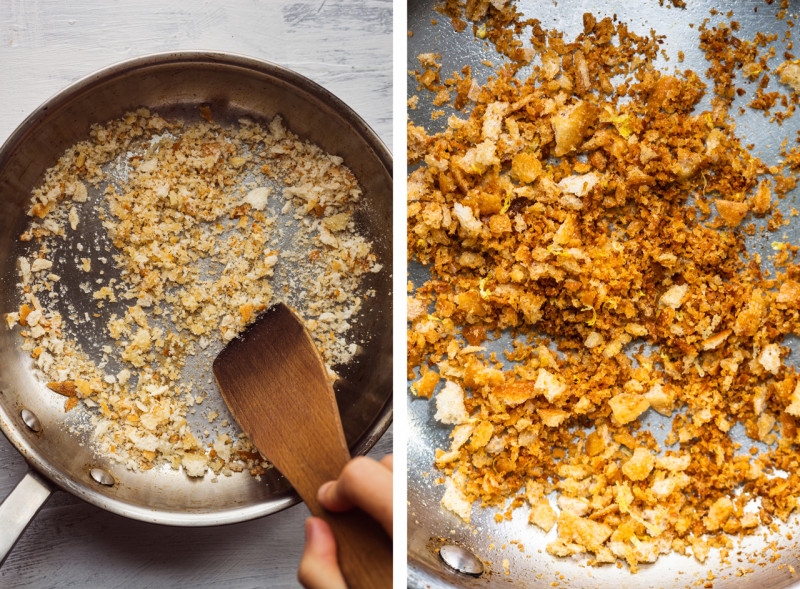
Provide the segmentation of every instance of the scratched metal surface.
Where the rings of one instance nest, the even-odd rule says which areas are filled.
[[[480,587],[510,586],[587,588],[613,586],[621,588],[703,586],[710,572],[716,575],[714,588],[763,587],[800,587],[800,576],[789,573],[787,563],[800,570],[800,545],[779,535],[780,557],[771,562],[772,550],[757,559],[766,566],[747,563],[747,556],[761,554],[765,542],[761,536],[748,538],[728,564],[721,563],[718,552],[713,552],[704,566],[690,558],[671,553],[652,565],[643,565],[636,576],[612,566],[590,568],[579,560],[555,559],[543,552],[546,544],[555,539],[555,527],[548,535],[527,523],[527,507],[516,511],[512,522],[494,523],[494,511],[482,511],[475,505],[471,525],[465,525],[458,517],[439,506],[444,487],[435,484],[434,449],[449,447],[450,428],[434,421],[435,403],[408,395],[408,525],[409,587],[437,588],[453,586]],[[762,0],[728,2],[688,1],[685,11],[660,5],[657,0],[596,2],[585,0],[521,0],[517,3],[526,16],[538,18],[545,28],[559,27],[569,39],[582,30],[582,13],[592,12],[599,17],[617,15],[635,31],[644,34],[652,28],[667,38],[663,47],[670,60],[660,62],[669,72],[676,68],[705,72],[708,65],[698,47],[697,25],[708,16],[710,7],[732,11],[741,25],[740,38],[751,39],[756,31],[777,32],[782,39],[787,27],[775,18],[780,2],[768,5]],[[407,71],[418,69],[417,54],[431,51],[441,55],[442,76],[472,64],[474,76],[482,83],[492,71],[481,63],[482,59],[502,63],[500,56],[468,31],[456,34],[447,19],[432,11],[433,1],[411,1],[408,6],[409,36]],[[754,143],[753,152],[769,164],[776,162],[777,148],[785,136],[793,142],[800,127],[799,113],[779,127],[768,123],[761,113],[749,110],[744,116],[737,116],[739,133],[747,138],[742,144]],[[436,554],[440,539],[467,547],[488,564],[488,573],[480,578],[463,577],[446,568]],[[407,89],[409,96],[419,94],[419,108],[408,111],[411,120],[432,132],[443,129],[452,110],[432,106],[425,90],[418,90],[416,81],[409,75]],[[668,420],[650,410],[646,422],[660,441],[669,429]],[[800,238],[800,225],[795,224],[778,233],[778,239],[796,244]],[[766,238],[749,240],[748,249],[771,255],[769,233]],[[408,278],[419,286],[425,279],[427,270],[412,262]],[[780,205],[784,212],[796,205],[800,190],[796,190]],[[756,86],[742,83],[736,83],[749,91],[745,98],[736,101],[732,112],[749,100]],[[797,538],[800,526],[796,520],[781,529]],[[511,342],[507,336],[487,348],[498,352]],[[435,108],[445,110],[446,115],[432,122],[430,115]],[[754,573],[743,577],[736,575],[738,567],[753,568]],[[768,63],[772,68],[783,61],[781,44],[777,56]],[[789,361],[797,362],[797,339],[785,342],[796,350]],[[790,14],[800,12],[800,1],[790,1]],[[524,552],[508,541],[519,540],[524,546]],[[677,62],[677,51],[685,52],[685,61]],[[748,445],[753,443],[743,436],[736,439]],[[508,558],[508,574],[501,563]],[[779,89],[773,80],[768,91]],[[708,98],[699,107],[706,109]],[[798,37],[794,31],[795,49]]]
[[[103,4],[83,0],[64,4],[54,1],[0,2],[0,143],[40,103],[73,81],[97,69],[123,59],[154,52],[193,49],[228,51],[277,62],[316,81],[346,102],[391,146],[391,4],[390,0],[294,2],[279,0],[267,4],[247,1],[177,3],[162,0],[126,1]],[[302,504],[265,519],[216,528],[178,529],[132,521],[101,510],[58,491],[41,510],[0,570],[0,587],[219,587],[297,587],[296,568],[303,546],[303,522],[308,513]],[[0,498],[6,496],[27,470],[25,462],[4,437],[0,436]],[[391,452],[391,428],[370,454],[378,456]]]

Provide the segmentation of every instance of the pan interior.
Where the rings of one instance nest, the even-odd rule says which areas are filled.
[[[279,114],[290,131],[343,159],[358,179],[365,196],[355,216],[359,231],[370,239],[384,270],[365,278],[365,288],[375,291],[347,338],[363,343],[353,360],[337,370],[341,376],[336,388],[345,434],[353,452],[364,453],[387,428],[390,417],[391,333],[377,328],[391,316],[389,300],[391,241],[381,228],[391,226],[391,180],[388,155],[378,139],[360,119],[325,91],[293,73],[268,64],[217,54],[173,54],[135,60],[89,77],[56,96],[25,121],[0,152],[0,315],[19,307],[15,261],[25,248],[16,240],[27,224],[26,212],[31,190],[40,183],[45,170],[54,164],[66,148],[87,137],[90,124],[108,121],[143,105],[165,118],[191,122],[199,118],[199,106],[208,106],[221,126],[233,126],[243,117],[265,124]],[[272,468],[257,481],[246,472],[195,480],[164,466],[136,473],[91,452],[87,434],[75,437],[66,430],[87,420],[85,411],[63,412],[63,399],[52,394],[31,374],[31,358],[19,348],[20,338],[4,327],[0,331],[0,426],[31,462],[61,486],[98,505],[143,520],[182,525],[201,525],[238,521],[276,511],[298,501],[287,482]],[[66,266],[58,269],[75,311],[90,320],[82,324],[64,326],[67,335],[77,340],[96,362],[101,358],[104,341],[96,334],[114,309],[112,305],[99,311],[80,294],[79,283],[87,278]],[[71,262],[78,250],[93,258],[93,270],[108,278],[120,273],[111,259],[101,259],[112,245],[97,218],[63,241],[53,258]],[[210,365],[216,350],[210,349],[183,374],[194,379],[212,379]],[[96,486],[87,473],[95,465],[109,470],[118,482],[112,487]],[[214,412],[234,423],[212,382],[215,393],[205,401],[202,413]],[[25,428],[18,416],[22,407],[34,411],[44,426],[38,435]],[[211,427],[200,411],[189,418],[195,432]],[[90,192],[90,200],[102,201],[101,191]],[[288,230],[281,246],[291,240]],[[124,172],[119,165],[109,174]]]
[[[434,465],[436,448],[449,449],[451,428],[435,420],[436,403],[407,393],[409,422],[408,443],[408,550],[410,587],[537,587],[566,586],[574,588],[609,587],[674,587],[701,586],[713,574],[713,587],[797,587],[797,577],[785,566],[794,562],[800,553],[796,540],[799,528],[796,517],[779,526],[779,533],[772,536],[774,551],[761,534],[734,541],[734,547],[726,560],[715,550],[704,563],[674,553],[662,556],[653,565],[641,565],[636,575],[612,566],[588,566],[585,559],[555,558],[545,552],[546,545],[557,538],[555,526],[548,535],[528,522],[528,507],[515,510],[512,520],[495,523],[494,514],[505,509],[480,509],[475,503],[469,525],[440,505],[445,486],[437,483],[443,475]],[[631,29],[642,35],[653,29],[666,37],[662,47],[671,60],[659,62],[664,71],[688,68],[702,74],[709,66],[698,47],[697,27],[716,5],[709,1],[687,2],[685,10],[667,6],[668,2],[635,3],[616,1],[589,3],[569,0],[551,3],[521,0],[513,4],[528,18],[538,18],[543,28],[564,31],[564,40],[572,40],[583,28],[582,14],[590,11],[599,20],[606,16],[628,23]],[[473,77],[482,85],[495,68],[485,67],[484,60],[499,65],[504,61],[487,43],[473,35],[471,22],[462,33],[455,33],[449,19],[433,10],[437,2],[408,2],[408,29],[414,33],[408,39],[407,70],[424,72],[417,55],[436,53],[442,80],[470,64]],[[800,123],[797,113],[779,128],[767,122],[762,113],[751,111],[737,119],[738,131],[756,146],[751,151],[771,165],[782,137],[796,138]],[[409,111],[410,121],[432,133],[445,129],[450,114],[466,119],[468,114],[430,103],[434,96],[419,88],[414,76],[408,76],[407,94],[419,96],[415,109]],[[741,24],[736,36],[751,40],[757,31],[776,33],[781,25],[775,17],[777,10],[762,3],[756,8],[749,2],[729,2],[726,7]],[[467,548],[485,563],[488,571],[478,578],[460,574],[445,566],[437,552],[444,543]],[[426,268],[411,262],[408,279],[418,287],[430,276]],[[499,341],[482,343],[500,359],[512,339],[507,332]],[[800,233],[800,227],[795,220],[783,229],[782,238],[796,245]],[[748,250],[771,254],[769,239],[749,238]],[[669,420],[656,415],[644,426],[654,430],[669,431]],[[798,193],[796,189],[779,206],[787,219]],[[785,362],[797,364],[797,339],[787,338],[786,344],[795,350]],[[686,55],[679,64],[677,57],[679,51]],[[773,67],[782,61],[782,57],[770,62]],[[740,442],[753,444],[742,435]]]

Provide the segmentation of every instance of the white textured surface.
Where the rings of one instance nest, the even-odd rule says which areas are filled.
[[[311,2],[239,0],[214,1],[122,0],[103,3],[92,0],[0,0],[0,142],[4,141],[29,112],[70,83],[95,70],[121,60],[153,52],[193,49],[235,52],[279,63],[321,84],[355,109],[389,146],[392,142],[392,5],[391,0],[315,0]],[[176,529],[135,522],[105,512],[58,491],[48,502],[23,535],[0,571],[0,587],[63,587],[100,588],[190,587],[195,588],[297,587],[296,568],[303,547],[303,521],[309,512],[301,505],[260,520],[218,528]],[[4,437],[0,436],[0,499],[5,497],[26,472],[26,464]],[[372,453],[381,455],[391,451],[391,429]]]

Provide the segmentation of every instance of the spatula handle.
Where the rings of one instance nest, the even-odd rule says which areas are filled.
[[[339,477],[351,455],[343,441],[340,447],[333,443],[319,450],[327,456],[318,468],[308,468],[306,464],[296,461],[275,465],[286,477],[307,505],[312,514],[323,519],[330,525],[336,541],[339,565],[350,589],[382,589],[392,587],[392,541],[378,522],[358,508],[343,512],[335,513],[322,508],[317,499],[317,492],[322,484]]]
[[[231,341],[214,361],[214,372],[222,394],[235,417],[254,444],[289,481],[314,514],[328,522],[336,539],[341,569],[350,589],[383,589],[392,585],[392,542],[379,524],[357,508],[345,513],[332,513],[323,509],[317,501],[318,488],[324,483],[338,478],[350,458],[336,400],[326,368],[301,320],[286,306],[279,303],[268,310],[238,339]]]
[[[339,564],[349,589],[383,589],[392,587],[392,541],[378,522],[358,508],[343,512],[335,513],[322,508],[317,499],[317,493],[322,484],[338,478],[351,456],[341,434],[341,442],[317,446],[318,453],[315,467],[310,468],[311,461],[292,460],[286,461],[275,461],[274,465],[283,473],[307,505],[312,514],[325,520],[331,528],[336,541]]]
[[[319,506],[314,493],[313,502],[303,497],[313,515],[322,518],[330,525],[337,543],[339,564],[349,587],[353,589],[380,589],[392,586],[392,543],[389,537],[378,522],[359,509],[354,509],[347,512],[332,513]]]

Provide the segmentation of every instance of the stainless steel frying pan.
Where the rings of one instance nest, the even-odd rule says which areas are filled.
[[[448,448],[450,429],[434,420],[435,403],[408,395],[408,540],[409,586],[414,588],[475,587],[568,587],[572,589],[604,587],[702,587],[710,574],[714,574],[713,588],[733,587],[775,588],[800,586],[800,578],[785,565],[791,564],[800,572],[800,527],[795,519],[781,529],[776,551],[768,548],[762,536],[747,538],[724,563],[714,551],[705,563],[674,554],[662,557],[655,564],[642,566],[636,575],[612,566],[590,567],[580,560],[556,559],[545,553],[545,546],[555,538],[555,528],[547,535],[527,522],[527,508],[516,510],[513,521],[494,523],[494,511],[473,507],[472,526],[439,506],[444,487],[435,483],[440,474],[433,465],[435,448]],[[668,70],[689,68],[701,74],[709,67],[698,47],[698,26],[713,7],[722,12],[732,10],[741,27],[736,36],[752,40],[757,31],[778,33],[781,39],[788,27],[776,18],[779,3],[743,0],[724,2],[689,0],[686,9],[670,8],[670,2],[615,0],[596,2],[577,0],[519,0],[515,3],[527,18],[538,18],[545,29],[557,28],[565,32],[565,39],[573,39],[582,29],[582,14],[590,11],[599,18],[614,15],[641,35],[653,30],[667,38],[662,46],[671,60],[660,64]],[[440,53],[442,80],[469,63],[473,69],[473,76],[483,83],[491,72],[481,61],[503,62],[498,55],[468,30],[455,34],[447,18],[434,11],[435,0],[421,0],[408,2],[408,27],[413,33],[408,42],[407,70],[419,69],[418,53]],[[754,152],[768,164],[774,164],[778,146],[787,135],[792,146],[800,129],[800,114],[796,113],[779,128],[768,123],[761,113],[750,111],[737,119],[739,133],[756,146]],[[419,108],[409,111],[410,119],[433,133],[447,126],[447,115],[431,120],[431,112],[445,107],[435,106],[410,76],[407,88],[409,96],[419,94]],[[749,240],[747,249],[771,255],[769,237]],[[409,279],[419,286],[426,278],[426,269],[411,263]],[[800,235],[800,226],[795,219],[785,230],[785,239],[797,245]],[[800,192],[796,189],[781,205],[786,219]],[[511,342],[506,336],[488,350],[499,352]],[[786,341],[796,351],[788,361],[798,362],[798,339]],[[800,1],[789,1],[789,14],[800,12]],[[663,421],[653,419],[647,423],[656,433]],[[783,61],[782,49],[769,65],[775,67]],[[797,27],[789,30],[797,51]],[[733,112],[752,98],[737,101]],[[685,52],[684,62],[677,61],[678,51]],[[455,569],[448,566],[440,556],[440,551]],[[740,569],[753,571],[745,575],[737,574]],[[715,22],[725,19],[724,15],[711,19]],[[768,90],[778,89],[773,81]]]
[[[279,113],[291,131],[342,158],[360,182],[365,195],[356,217],[357,226],[372,242],[384,270],[369,277],[367,286],[376,293],[352,329],[351,338],[363,343],[355,358],[341,369],[336,394],[347,439],[353,454],[365,454],[391,424],[391,372],[392,350],[390,289],[391,281],[391,154],[361,118],[328,91],[296,73],[270,63],[235,55],[203,52],[183,52],[148,56],[117,64],[82,79],[43,104],[23,122],[0,150],[0,317],[19,306],[15,260],[21,248],[17,238],[26,226],[26,212],[31,191],[66,148],[87,136],[91,124],[110,120],[143,105],[166,116],[191,118],[201,105],[209,106],[220,123],[232,123],[243,116],[266,122]],[[272,468],[258,481],[245,472],[211,482],[210,477],[194,481],[181,472],[157,468],[138,474],[92,453],[86,438],[70,434],[66,428],[81,418],[78,410],[64,414],[63,403],[32,375],[30,357],[18,348],[22,340],[3,323],[0,327],[0,429],[28,461],[32,469],[0,506],[0,562],[5,557],[21,532],[53,490],[54,485],[104,509],[142,521],[181,526],[204,526],[238,522],[274,513],[300,501],[286,481]],[[77,288],[79,277],[66,271],[61,277],[67,287]],[[212,399],[209,408],[228,416],[221,398]],[[88,225],[85,233],[99,229]]]

